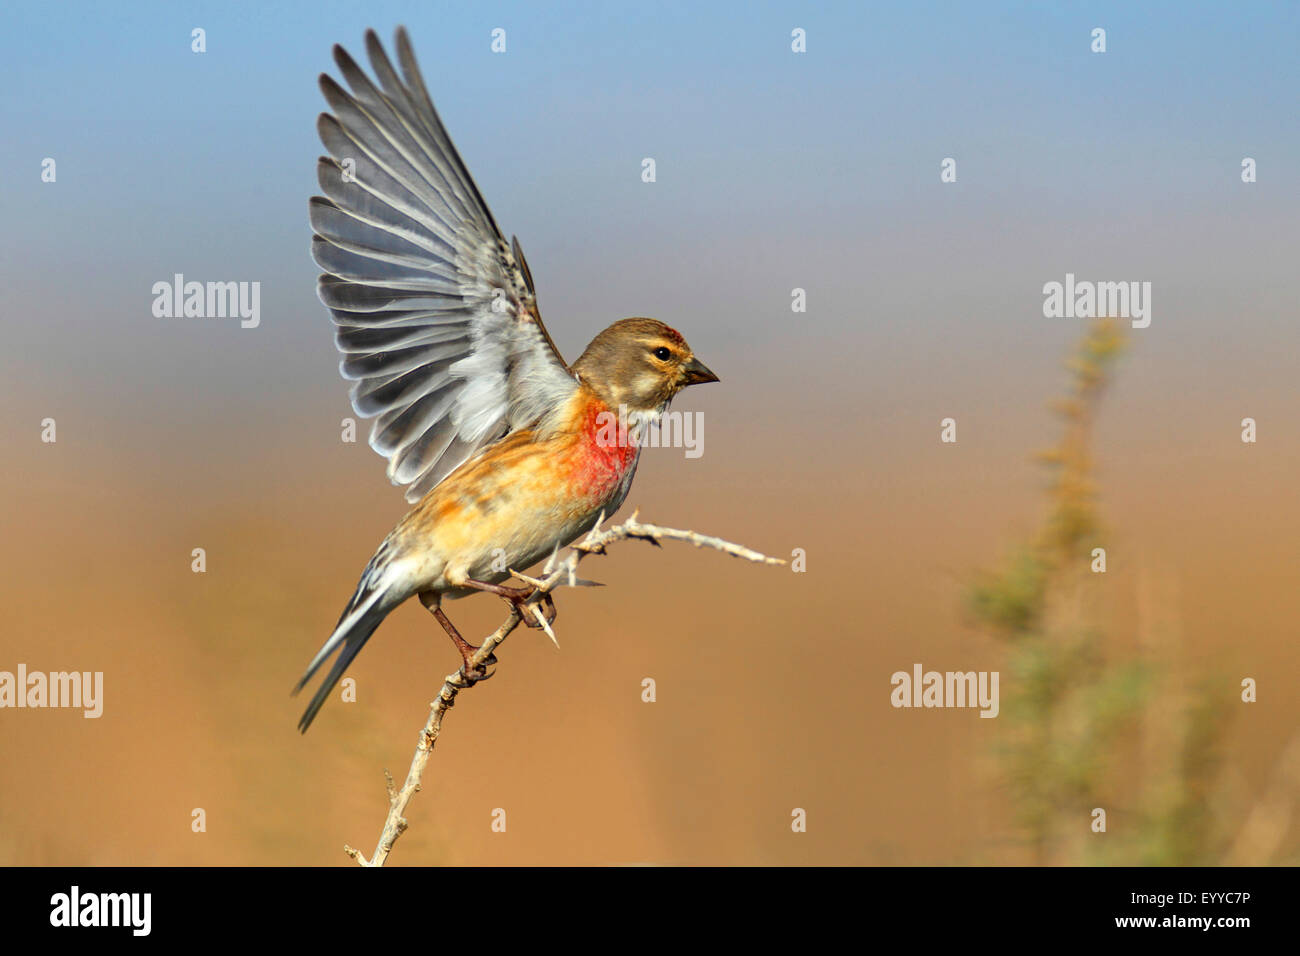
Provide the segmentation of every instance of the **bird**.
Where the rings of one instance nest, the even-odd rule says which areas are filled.
[[[431,612],[462,654],[461,675],[471,684],[491,675],[446,615],[442,603],[486,591],[519,606],[533,593],[532,587],[506,587],[504,581],[570,543],[620,507],[630,490],[646,433],[684,387],[719,381],[677,330],[654,318],[636,317],[618,320],[597,334],[575,362],[566,364],[542,321],[532,275],[516,237],[507,242],[433,106],[404,27],[394,37],[399,74],[373,29],[364,36],[374,81],[340,45],[333,48],[334,59],[348,90],[324,73],[318,81],[330,110],[318,116],[317,130],[327,153],[316,162],[321,195],[309,199],[313,259],[321,269],[317,295],[333,316],[342,377],[351,381],[350,400],[359,417],[374,418],[368,444],[388,461],[387,474],[412,506],[375,550],[332,632],[293,691],[299,692],[333,654],[338,654],[297,725],[304,734],[351,662],[387,616],[412,596]]]

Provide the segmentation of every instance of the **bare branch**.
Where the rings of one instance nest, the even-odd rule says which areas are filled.
[[[627,521],[602,531],[603,513],[587,535],[561,556],[553,554],[544,567],[541,578],[533,578],[511,570],[514,577],[533,587],[533,592],[521,606],[512,606],[504,622],[486,638],[470,659],[471,666],[485,666],[495,650],[523,620],[524,612],[532,616],[558,646],[555,634],[540,605],[542,598],[561,586],[599,586],[597,582],[586,581],[575,576],[578,565],[588,554],[606,554],[606,545],[623,540],[645,540],[659,546],[661,539],[685,541],[697,547],[707,547],[748,561],[772,565],[784,565],[785,561],[712,536],[639,522],[635,511]],[[377,846],[369,860],[355,848],[345,845],[344,851],[362,866],[383,866],[398,838],[408,827],[404,813],[412,797],[420,790],[423,772],[441,731],[445,714],[452,707],[459,692],[472,686],[462,669],[446,677],[418,739],[414,756],[402,787],[395,791],[392,775],[385,771],[389,800],[388,814]]]

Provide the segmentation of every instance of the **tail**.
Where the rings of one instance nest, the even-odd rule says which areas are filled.
[[[346,669],[387,615],[410,595],[394,585],[391,566],[379,560],[384,551],[382,547],[364,571],[356,592],[343,612],[334,631],[309,664],[305,673],[293,690],[295,696],[341,644],[342,650],[299,722],[298,729],[304,734]]]

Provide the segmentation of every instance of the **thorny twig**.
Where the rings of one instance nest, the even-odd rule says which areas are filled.
[[[646,540],[658,546],[661,539],[686,541],[697,547],[708,547],[752,562],[780,565],[786,562],[716,537],[639,522],[635,511],[626,522],[601,531],[605,516],[601,515],[589,533],[569,549],[562,558],[552,555],[539,578],[532,578],[511,569],[515,577],[533,586],[534,591],[522,605],[512,606],[504,622],[487,638],[470,658],[470,665],[484,666],[495,650],[523,620],[521,607],[531,614],[552,640],[556,641],[554,632],[539,604],[541,598],[561,586],[591,586],[594,582],[581,580],[575,575],[579,564],[588,554],[604,554],[610,543],[631,539]],[[391,774],[385,771],[389,801],[388,814],[376,849],[368,861],[359,850],[345,845],[345,852],[363,866],[383,866],[396,841],[408,826],[404,813],[409,802],[420,789],[423,772],[440,733],[444,716],[460,691],[471,686],[462,669],[447,676],[431,707],[431,712],[420,734],[413,760],[401,789],[396,789]]]

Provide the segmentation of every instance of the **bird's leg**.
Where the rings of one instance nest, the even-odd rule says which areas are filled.
[[[514,606],[519,612],[523,623],[532,628],[538,628],[542,626],[533,615],[526,613],[523,606],[536,591],[534,586],[518,587],[509,587],[465,578],[464,582],[459,582],[462,586],[480,590],[500,596]],[[544,591],[539,602],[548,625],[554,622],[558,613],[550,594]]]
[[[490,655],[482,665],[472,665],[471,658],[479,647],[466,642],[441,608],[439,595],[429,592],[419,596],[422,604],[431,612],[454,642],[463,659],[462,672],[466,680],[471,686],[479,680],[487,679],[491,675],[486,666],[497,662],[494,654]]]

